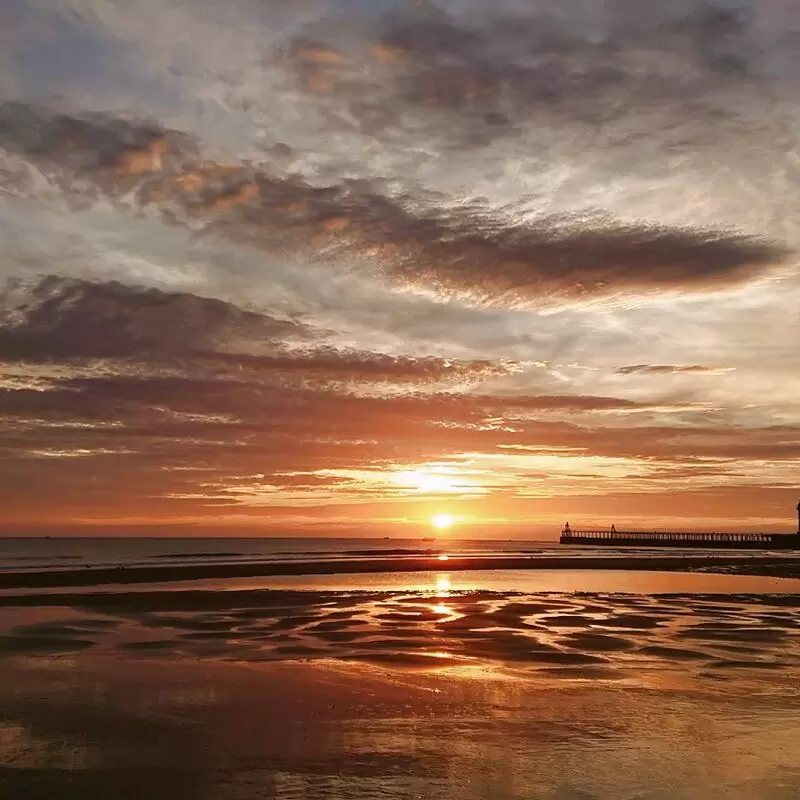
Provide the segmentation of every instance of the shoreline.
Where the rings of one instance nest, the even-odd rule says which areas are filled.
[[[654,555],[572,556],[471,556],[457,557],[385,558],[339,561],[329,559],[324,561],[169,565],[159,565],[8,572],[0,573],[0,590],[118,585],[138,583],[167,583],[212,579],[405,572],[465,571],[478,570],[552,570],[556,569],[666,571],[697,571],[757,575],[765,577],[800,577],[800,561],[772,556],[709,556],[666,556]]]

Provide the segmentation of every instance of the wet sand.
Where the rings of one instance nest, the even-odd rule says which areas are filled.
[[[226,662],[203,650],[188,658],[143,649],[121,652],[20,656],[0,660],[0,796],[25,800],[57,797],[63,800],[301,800],[451,800],[608,800],[705,800],[711,796],[737,800],[795,800],[800,788],[800,745],[795,734],[800,716],[798,681],[764,670],[739,680],[741,653],[731,654],[713,668],[717,677],[705,677],[708,658],[726,642],[776,654],[775,645],[739,633],[759,620],[771,630],[786,630],[787,609],[751,602],[747,620],[739,619],[740,605],[699,600],[687,608],[679,597],[648,610],[602,598],[564,607],[554,597],[540,606],[503,604],[488,617],[462,603],[462,632],[478,632],[469,667],[433,669],[412,662],[351,660]],[[510,636],[530,614],[548,614],[555,648],[617,660],[675,610],[698,618],[680,629],[699,635],[671,639],[678,646],[642,645],[636,657],[649,660],[649,679],[610,681],[606,666],[534,663]],[[94,639],[109,617],[66,614],[55,628],[17,630],[14,636]],[[399,600],[369,607],[378,624],[410,627],[406,615],[417,615],[419,630],[438,623],[426,611]],[[589,633],[580,619],[612,609],[619,625]],[[365,608],[324,609],[329,624],[362,618]],[[194,633],[219,631],[219,620],[195,615]],[[188,618],[173,611],[159,632],[175,628]],[[372,654],[398,651],[398,634],[391,649],[373,648]],[[292,610],[309,617],[310,608],[293,605]],[[491,638],[495,622],[508,631]],[[330,624],[328,635],[348,629]]]
[[[158,586],[175,590],[232,590],[269,589],[403,591],[487,591],[521,593],[558,592],[619,592],[639,594],[679,593],[745,593],[749,594],[800,593],[800,579],[703,572],[668,572],[606,569],[600,570],[577,569],[469,570],[450,570],[447,562],[440,562],[440,571],[286,576],[182,581]],[[153,586],[148,584],[125,585],[125,591],[153,591]],[[97,587],[86,589],[76,587],[70,591],[96,591]],[[34,592],[59,592],[58,588]],[[105,590],[112,590],[119,587],[108,586]]]
[[[800,596],[786,580],[783,593],[747,593],[754,576],[603,572],[629,591],[458,591],[458,575],[481,577],[477,572],[423,574],[436,582],[416,592],[398,584],[391,592],[368,587],[369,575],[350,576],[350,589],[250,589],[228,584],[213,589],[194,582],[98,590],[6,593],[0,601],[0,797],[98,800],[106,797],[199,800],[459,798],[466,800],[606,800],[693,800],[722,796],[736,800],[788,800],[800,797],[800,741]],[[719,591],[642,592],[637,579],[652,587],[679,577],[697,586],[718,584]]]
[[[399,591],[438,592],[443,590],[462,591],[488,591],[522,593],[557,592],[619,592],[639,594],[677,593],[744,593],[751,594],[800,593],[800,579],[718,572],[671,572],[601,569],[450,570],[450,560],[437,561],[439,569],[416,572],[341,573],[304,575],[180,580],[175,582],[106,584],[88,586],[32,588],[0,590],[0,604],[6,599],[24,595],[47,596],[110,592],[197,591],[243,591],[259,589],[330,591]]]
[[[514,594],[484,591],[456,592],[446,588],[432,592],[213,590],[90,593],[5,597],[0,612],[0,657],[65,654],[84,651],[127,658],[194,659],[258,662],[292,659],[363,662],[421,668],[473,667],[491,663],[493,669],[542,673],[554,677],[644,680],[652,671],[685,670],[689,660],[695,675],[719,679],[731,670],[797,674],[800,667],[800,594],[749,595],[689,594],[649,595],[601,593],[556,593]]]

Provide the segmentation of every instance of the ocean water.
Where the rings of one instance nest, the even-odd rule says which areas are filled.
[[[341,558],[400,557],[444,552],[463,553],[563,552],[556,542],[437,539],[381,539],[325,537],[308,538],[288,537],[164,538],[148,537],[113,537],[93,538],[32,537],[28,538],[0,538],[0,569],[34,569],[94,566],[150,566],[176,564],[257,562]]]
[[[764,556],[764,552],[690,549],[636,549],[602,546],[577,546],[561,545],[555,541],[530,540],[462,539],[448,537],[403,539],[399,538],[384,539],[321,537],[311,538],[288,537],[208,538],[93,537],[79,538],[54,537],[0,537],[0,571],[57,569],[114,566],[156,566],[222,563],[247,563],[344,559],[361,559],[395,557],[399,559],[424,555],[477,555],[584,556],[700,555],[706,553],[715,557],[735,551],[737,557]],[[785,553],[781,557],[800,558],[800,554]]]

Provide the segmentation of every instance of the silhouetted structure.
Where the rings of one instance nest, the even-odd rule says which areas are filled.
[[[764,533],[703,532],[643,531],[618,531],[613,524],[610,530],[574,530],[566,523],[561,533],[560,540],[561,544],[582,545],[610,545],[648,547],[687,547],[743,549],[800,549],[800,503],[798,503],[798,529],[796,534]]]

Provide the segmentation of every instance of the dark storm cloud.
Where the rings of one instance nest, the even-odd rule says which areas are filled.
[[[167,219],[208,230],[277,255],[288,250],[313,258],[377,264],[395,282],[444,293],[473,297],[475,302],[519,302],[672,290],[699,291],[758,276],[781,261],[786,251],[774,243],[730,231],[674,228],[646,223],[625,223],[600,212],[575,217],[551,215],[528,219],[488,210],[479,202],[448,206],[440,196],[386,195],[378,182],[348,181],[329,187],[312,186],[298,178],[280,178],[248,165],[223,166],[199,161],[181,145],[179,136],[145,127],[120,128],[119,120],[80,122],[74,135],[68,129],[67,120],[15,106],[5,112],[20,130],[7,126],[5,147],[17,147],[39,164],[59,167],[56,178],[70,195],[84,202],[97,191],[128,205],[134,197],[138,209],[158,208]],[[35,147],[28,139],[27,131],[38,130]]]

